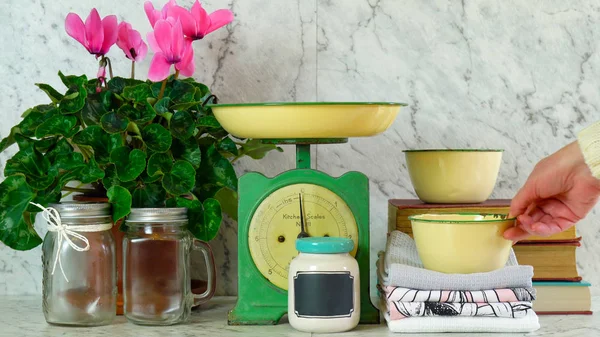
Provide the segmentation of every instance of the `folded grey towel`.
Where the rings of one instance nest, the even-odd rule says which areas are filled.
[[[400,286],[413,289],[424,290],[482,290],[506,288],[532,288],[533,266],[519,265],[512,249],[505,268],[489,272],[466,274],[448,274],[425,269],[420,259],[413,239],[405,233],[398,231],[392,231],[389,236],[386,247],[386,252],[380,252],[377,264],[379,282],[387,286]]]

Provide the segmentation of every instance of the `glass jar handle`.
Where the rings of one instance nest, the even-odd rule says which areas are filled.
[[[207,288],[205,292],[201,294],[193,294],[194,300],[194,306],[204,303],[211,299],[214,295],[216,286],[216,272],[215,267],[214,256],[211,247],[205,242],[194,238],[192,248],[203,253],[207,269]]]

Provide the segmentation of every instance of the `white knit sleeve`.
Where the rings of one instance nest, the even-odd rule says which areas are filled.
[[[594,177],[600,179],[600,121],[593,124],[580,131],[577,136],[578,143],[583,154],[584,159],[587,165],[591,171]]]

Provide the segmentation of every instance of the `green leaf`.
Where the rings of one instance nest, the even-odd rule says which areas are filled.
[[[98,125],[102,116],[107,113],[111,103],[111,91],[104,91],[99,94],[95,94],[89,95],[81,112],[82,120],[88,125]]]
[[[33,200],[35,196],[35,192],[29,187],[24,176],[20,175],[8,176],[0,185],[0,240],[12,249],[21,250],[29,250],[39,245],[43,241],[33,228],[33,216],[26,212],[29,202]]]
[[[193,98],[197,101],[204,101],[205,98],[211,94],[210,89],[205,84],[197,82],[193,81],[195,82],[189,82],[196,88],[195,93],[195,97]]]
[[[172,168],[170,172],[164,174],[162,181],[162,185],[167,192],[175,196],[181,195],[191,191],[195,184],[195,171],[193,166],[189,162],[180,160],[174,163]]]
[[[191,200],[179,197],[168,200],[168,207],[185,207],[188,211],[188,230],[198,239],[208,242],[216,237],[220,227],[222,219],[221,207],[218,201],[214,199],[206,199],[203,204],[196,200]]]
[[[49,150],[56,145],[57,141],[59,137],[47,137],[49,138],[42,139],[35,142],[35,148],[42,153],[44,153]],[[65,139],[63,138],[61,137],[61,139]]]
[[[60,138],[62,139],[58,140],[54,146],[48,150],[44,156],[47,158],[50,163],[54,163],[56,160],[58,156],[66,154],[73,152],[73,148],[72,147],[65,138]]]
[[[170,130],[172,135],[177,138],[184,140],[189,138],[193,135],[195,128],[194,121],[191,115],[186,111],[177,111],[172,117],[170,121]]]
[[[234,169],[231,163],[218,152],[214,145],[209,146],[207,150],[202,157],[202,162],[197,172],[196,179],[200,185],[206,183],[212,184],[223,187],[227,187],[237,192],[237,177]]]
[[[36,140],[24,136],[20,134],[16,134],[15,137],[16,143],[18,144],[19,150],[27,149],[35,144]]]
[[[234,221],[238,221],[238,197],[237,192],[225,187],[219,190],[213,197],[219,202],[224,213],[228,214]]]
[[[146,166],[146,155],[143,151],[136,149],[131,150],[128,146],[124,146],[114,149],[111,153],[110,160],[111,158],[111,163],[115,164],[117,173],[119,180],[125,182],[135,180],[144,170]]]
[[[60,102],[59,107],[62,114],[73,114],[79,111],[84,107],[87,96],[87,90],[82,86],[75,89],[70,89]]]
[[[54,113],[51,112],[50,114],[43,113],[38,110],[34,108],[30,110],[30,112],[23,119],[18,125],[19,131],[21,134],[27,137],[35,137],[35,132],[37,128],[44,120],[48,115],[52,116]],[[53,110],[57,113],[59,111]]]
[[[161,90],[162,85],[162,81],[160,82],[155,82],[150,85],[152,93],[152,95],[156,98],[158,98],[159,95]],[[169,97],[172,90],[172,87],[169,85],[168,84],[165,88],[163,95],[163,97]]]
[[[136,181],[132,181],[124,182],[120,181],[117,174],[116,168],[112,163],[106,166],[104,173],[104,178],[102,178],[102,184],[106,190],[113,186],[121,186],[129,190],[134,188],[136,185]]]
[[[213,116],[203,116],[205,117],[200,117],[197,121],[196,126],[200,127],[217,128],[221,128],[221,126],[217,119]]]
[[[65,86],[70,89],[74,87],[83,87],[86,82],[88,81],[86,75],[77,76],[73,75],[64,75],[60,70],[58,74]]]
[[[141,135],[143,140],[149,149],[156,152],[164,152],[168,151],[171,146],[172,141],[172,137],[168,130],[161,125],[157,124],[150,124],[142,130]]]
[[[173,86],[172,90],[168,96],[169,96],[174,104],[181,103],[186,103],[194,101],[195,87],[191,84],[187,82],[179,80],[175,80]]]
[[[122,132],[126,130],[129,123],[129,119],[120,113],[110,112],[101,117],[101,125],[103,129],[107,132],[112,134],[114,133],[118,133]]]
[[[139,80],[120,77],[113,77],[112,79],[107,82],[109,90],[115,93],[121,93],[123,92],[125,87],[130,86],[135,86],[144,83],[144,82]]]
[[[218,142],[218,149],[221,153],[223,155],[227,157],[234,157],[238,155],[238,150],[237,146],[233,141],[231,138],[227,137]]]
[[[55,181],[48,189],[42,190],[37,191],[36,195],[32,202],[42,205],[46,207],[50,204],[60,202],[62,195],[61,190],[64,185],[59,183],[58,181]],[[33,213],[37,213],[42,210],[35,205],[29,204],[27,210],[28,212]]]
[[[32,143],[31,145],[21,150],[6,162],[4,171],[4,175],[7,177],[14,174],[21,174],[25,175],[28,184],[35,190],[41,190],[49,187],[52,183],[55,177],[50,169],[50,162],[35,149]]]
[[[81,153],[75,152],[69,152],[71,153],[62,154],[56,157],[56,161],[51,165],[50,171],[55,175],[63,171],[73,171],[79,168],[87,166]]]
[[[197,142],[195,138],[191,137],[186,140],[173,139],[173,143],[171,147],[171,152],[173,155],[174,159],[180,159],[185,160],[191,163],[194,168],[199,168],[202,158],[202,154]]]
[[[58,135],[67,136],[72,129],[77,125],[77,118],[72,115],[62,116],[64,115],[56,115],[47,119],[35,129],[35,138],[43,138],[49,136],[54,136]]]
[[[145,102],[147,98],[152,96],[152,92],[150,87],[147,83],[144,83],[133,86],[128,86],[123,89],[123,97],[129,99],[133,100],[133,101],[138,103]]]
[[[136,122],[142,124],[152,121],[156,115],[156,113],[152,107],[149,103],[144,103],[146,104],[140,105],[136,108],[131,105],[127,104],[122,105],[117,112],[125,116],[131,120]]]
[[[147,172],[148,176],[151,177],[158,175],[162,175],[171,171],[173,164],[173,159],[166,153],[156,153],[150,156],[148,161]]]
[[[99,125],[93,125],[82,130],[73,137],[73,143],[81,145],[90,145],[94,151],[94,156],[98,163],[105,164],[110,161],[110,154],[114,149],[123,145],[123,140],[120,134],[114,134],[110,135],[103,130]]]
[[[133,207],[139,208],[144,207],[164,207],[165,205],[166,192],[160,184],[146,184],[143,186],[139,187],[134,190],[133,195],[133,199],[132,203]]]
[[[5,150],[11,146],[16,142],[15,138],[15,134],[19,133],[20,131],[19,127],[14,125],[11,129],[10,133],[7,137],[3,138],[0,142],[0,152],[4,152]]]
[[[53,103],[57,103],[62,100],[63,96],[51,86],[47,84],[41,83],[36,83],[35,85],[37,86],[43,91],[47,94]]]
[[[254,159],[260,159],[264,158],[267,153],[273,150],[276,150],[283,153],[283,149],[273,144],[265,144],[260,141],[262,140],[253,139],[246,142],[246,143],[241,146],[241,153],[250,157]]]
[[[109,201],[112,205],[113,220],[115,223],[123,218],[129,214],[131,209],[132,201],[132,197],[129,191],[125,188],[121,186],[111,186],[107,191],[107,196]]]
[[[91,158],[87,165],[82,168],[80,172],[80,177],[81,177],[80,181],[85,184],[92,183],[104,178],[105,173],[98,165],[94,158]]]
[[[161,115],[165,113],[169,112],[169,106],[171,99],[170,97],[164,97],[155,103],[154,108],[155,109],[157,114]]]

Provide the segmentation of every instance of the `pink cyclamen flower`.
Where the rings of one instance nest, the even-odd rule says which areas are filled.
[[[118,27],[118,37],[116,43],[119,48],[124,52],[126,57],[131,60],[138,62],[142,61],[145,57],[147,53],[147,46],[142,39],[140,33],[132,28],[131,24],[125,22],[121,22]]]
[[[194,40],[202,39],[208,34],[232,22],[234,18],[233,13],[227,9],[219,9],[208,15],[206,11],[198,1],[196,0],[190,11],[180,6],[173,7],[170,11],[171,15],[181,20],[183,29],[186,36]]]
[[[65,27],[67,34],[79,42],[87,49],[89,53],[96,55],[96,58],[106,55],[117,39],[117,19],[115,15],[110,15],[101,20],[97,10],[93,7],[84,24],[80,17],[74,13],[69,13],[66,18]]]
[[[151,1],[146,1],[144,4],[144,9],[152,27],[154,27],[157,21],[161,19],[165,20],[170,17],[170,10],[178,5],[175,0],[170,0],[163,6],[162,10],[155,9]]]
[[[174,23],[170,20],[159,19],[155,24],[153,32],[149,32],[147,36],[148,43],[155,53],[151,62],[149,70],[148,77],[151,81],[161,81],[168,77],[172,64],[183,75],[188,77],[193,75],[195,68],[193,57],[194,53],[191,40],[184,37],[182,27],[179,19]]]
[[[97,75],[96,77],[98,78],[100,85],[99,84],[96,88],[96,92],[101,92],[101,85],[104,85],[106,81],[106,64],[101,64],[98,70]]]

